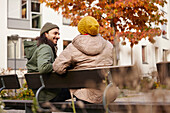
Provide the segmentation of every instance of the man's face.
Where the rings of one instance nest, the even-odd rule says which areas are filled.
[[[47,33],[45,33],[46,37],[50,40],[55,44],[57,44],[58,39],[60,39],[60,38],[59,34],[60,36],[59,29],[57,28],[55,28],[51,30]]]

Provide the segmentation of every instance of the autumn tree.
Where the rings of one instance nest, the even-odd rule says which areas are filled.
[[[100,25],[100,34],[106,39],[112,42],[113,43],[114,38],[117,37],[122,37],[124,41],[123,40],[122,44],[126,44],[125,39],[127,38],[129,41],[131,45],[132,48],[134,44],[138,44],[139,41],[143,38],[144,38],[148,37],[149,41],[153,44],[155,42],[154,37],[157,36],[161,35],[161,31],[159,27],[160,24],[163,24],[167,22],[167,19],[164,18],[164,12],[158,9],[160,8],[158,7],[163,7],[167,3],[166,0],[40,0],[42,4],[44,2],[48,7],[52,8],[56,11],[58,12],[61,7],[63,17],[71,19],[72,23],[71,24],[72,26],[76,26],[81,18],[88,15],[92,16],[97,19]]]

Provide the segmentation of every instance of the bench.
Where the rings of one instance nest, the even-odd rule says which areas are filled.
[[[0,75],[0,93],[5,89],[17,89],[21,88],[20,85],[19,80],[17,74],[10,74],[8,75]],[[28,105],[29,105],[29,107],[32,102],[32,100],[30,101],[26,101],[28,102],[21,100],[2,100],[3,103],[5,103],[5,109],[15,108],[16,109],[26,109],[24,108]]]
[[[12,74],[8,75],[0,75],[0,93],[5,89],[17,89],[21,88],[20,85],[17,74]],[[30,106],[32,100],[27,102],[22,100],[2,100],[3,104],[4,102],[6,107],[4,108],[7,109],[12,108],[21,109],[25,109],[25,108],[29,103],[29,107]]]
[[[55,73],[47,74],[33,73],[29,73],[25,74],[25,78],[29,89],[36,89],[37,91],[35,97],[36,95],[36,100],[38,100],[39,93],[40,93],[42,89],[47,88],[47,89],[64,88],[74,89],[83,88],[92,88],[99,89],[105,85],[103,82],[104,79],[105,81],[105,77],[107,77],[107,81],[108,83],[104,90],[103,99],[103,107],[102,106],[98,104],[97,106],[101,109],[103,110],[104,107],[105,111],[107,108],[107,95],[106,97],[108,91],[113,85],[113,83],[117,85],[120,85],[120,82],[128,81],[127,77],[125,77],[125,74],[129,73],[129,75],[134,75],[134,73],[133,66],[110,66],[106,67],[101,67],[85,69],[79,69],[69,70],[66,74],[62,75],[58,75]],[[62,104],[65,104],[60,102],[55,102],[55,106],[57,106],[57,104],[60,108]],[[39,102],[37,104],[41,110],[45,110],[40,106]],[[86,108],[93,105],[86,105]],[[124,78],[122,81],[122,77]],[[116,78],[117,76],[117,80]]]
[[[107,110],[107,101],[106,96],[108,91],[113,85],[113,83],[120,87],[122,87],[122,83],[128,82],[128,86],[130,82],[132,84],[133,84],[134,78],[138,76],[137,71],[133,69],[134,66],[129,65],[131,66],[117,66],[101,67],[77,70],[69,70],[65,75],[59,76],[55,73],[50,74],[30,73],[25,74],[25,78],[28,85],[28,88],[33,89],[37,89],[36,97],[38,100],[39,92],[44,88],[97,88],[97,89],[101,87],[106,84],[103,84],[103,80],[105,79],[103,75],[107,76],[108,82],[107,86],[105,88],[103,96],[103,104],[85,104],[85,109],[94,110],[95,108],[95,112],[98,108],[99,112],[104,112],[104,110]],[[11,107],[15,109],[25,109],[26,106],[31,106],[32,104],[32,100],[3,100],[4,104]],[[63,105],[68,107],[65,108],[73,108],[70,106],[71,102],[54,102],[53,104],[59,108],[62,108]],[[14,88],[18,89],[20,87],[16,87],[10,86],[9,88],[16,89]],[[81,107],[76,104],[76,109]],[[41,107],[38,102],[39,107],[41,108]],[[15,80],[18,81],[17,77]],[[7,82],[11,81],[13,80],[7,80],[9,81]]]
[[[19,89],[20,88],[20,84],[18,78],[19,77],[15,74],[10,74],[12,75],[0,75],[0,92],[4,89]]]
[[[28,88],[32,89],[36,89],[37,91],[35,96],[37,101],[38,99],[39,93],[40,93],[42,89],[47,88],[47,89],[64,88],[83,88],[87,88],[85,87],[92,88],[99,88],[100,84],[102,83],[103,79],[100,75],[99,77],[100,72],[99,71],[101,70],[96,70],[90,69],[92,70],[72,70],[68,71],[65,75],[57,75],[56,73],[48,74],[30,73],[25,74],[25,78],[28,86]],[[37,103],[39,107],[42,111],[47,111],[41,107],[39,103]],[[54,103],[59,105],[60,105],[59,103]],[[69,102],[66,103],[69,104]],[[65,103],[62,103],[61,105],[63,104]],[[63,76],[65,77],[62,77]]]

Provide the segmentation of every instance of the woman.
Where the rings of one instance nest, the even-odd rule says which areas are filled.
[[[49,73],[53,71],[53,69],[52,62],[53,64],[55,57],[56,59],[56,51],[57,51],[56,47],[58,39],[60,39],[59,34],[59,28],[57,25],[50,23],[46,23],[42,28],[40,32],[40,37],[38,37],[37,36],[36,41],[25,41],[24,44],[24,50],[28,61],[26,65],[28,70],[28,73],[36,72],[43,73]],[[70,94],[68,89],[45,89],[40,92],[39,99],[38,101],[40,102],[51,101],[64,101],[67,99],[71,99]],[[36,91],[33,92],[36,93]]]
[[[54,71],[60,74],[61,74],[65,73],[68,67],[71,66],[75,69],[80,69],[97,67],[108,66],[112,66],[113,64],[113,48],[112,44],[104,39],[98,34],[99,32],[99,25],[96,19],[90,16],[87,16],[80,20],[80,22],[78,24],[78,30],[81,34],[77,36],[73,39],[72,43],[68,45],[60,55],[55,60],[53,64],[53,67]],[[102,102],[102,98],[103,92],[99,90],[93,89],[88,89],[84,88],[86,89],[80,89],[73,92],[74,96],[77,98],[90,103],[100,103]]]

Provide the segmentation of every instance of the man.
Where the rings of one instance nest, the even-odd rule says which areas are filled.
[[[36,38],[36,41],[25,41],[24,44],[24,49],[26,56],[28,60],[27,64],[26,64],[28,71],[28,73],[34,72],[47,73],[52,72],[53,68],[52,67],[52,62],[53,64],[55,57],[56,59],[57,47],[57,42],[59,38],[60,40],[59,33],[59,27],[57,25],[47,22],[42,28],[40,32],[40,36]]]
[[[56,47],[58,39],[60,39],[59,32],[59,28],[57,25],[47,22],[42,28],[40,32],[40,37],[37,37],[35,41],[25,41],[24,44],[24,50],[28,61],[26,65],[28,70],[28,73],[38,72],[41,73],[49,73],[53,71],[53,67],[52,64],[54,61],[56,57],[56,53],[57,51]],[[39,97],[38,101],[40,102],[53,101],[64,101],[71,98],[70,93],[68,89],[61,89],[57,88],[59,89],[45,89],[41,91]],[[36,93],[35,89],[33,92]]]

